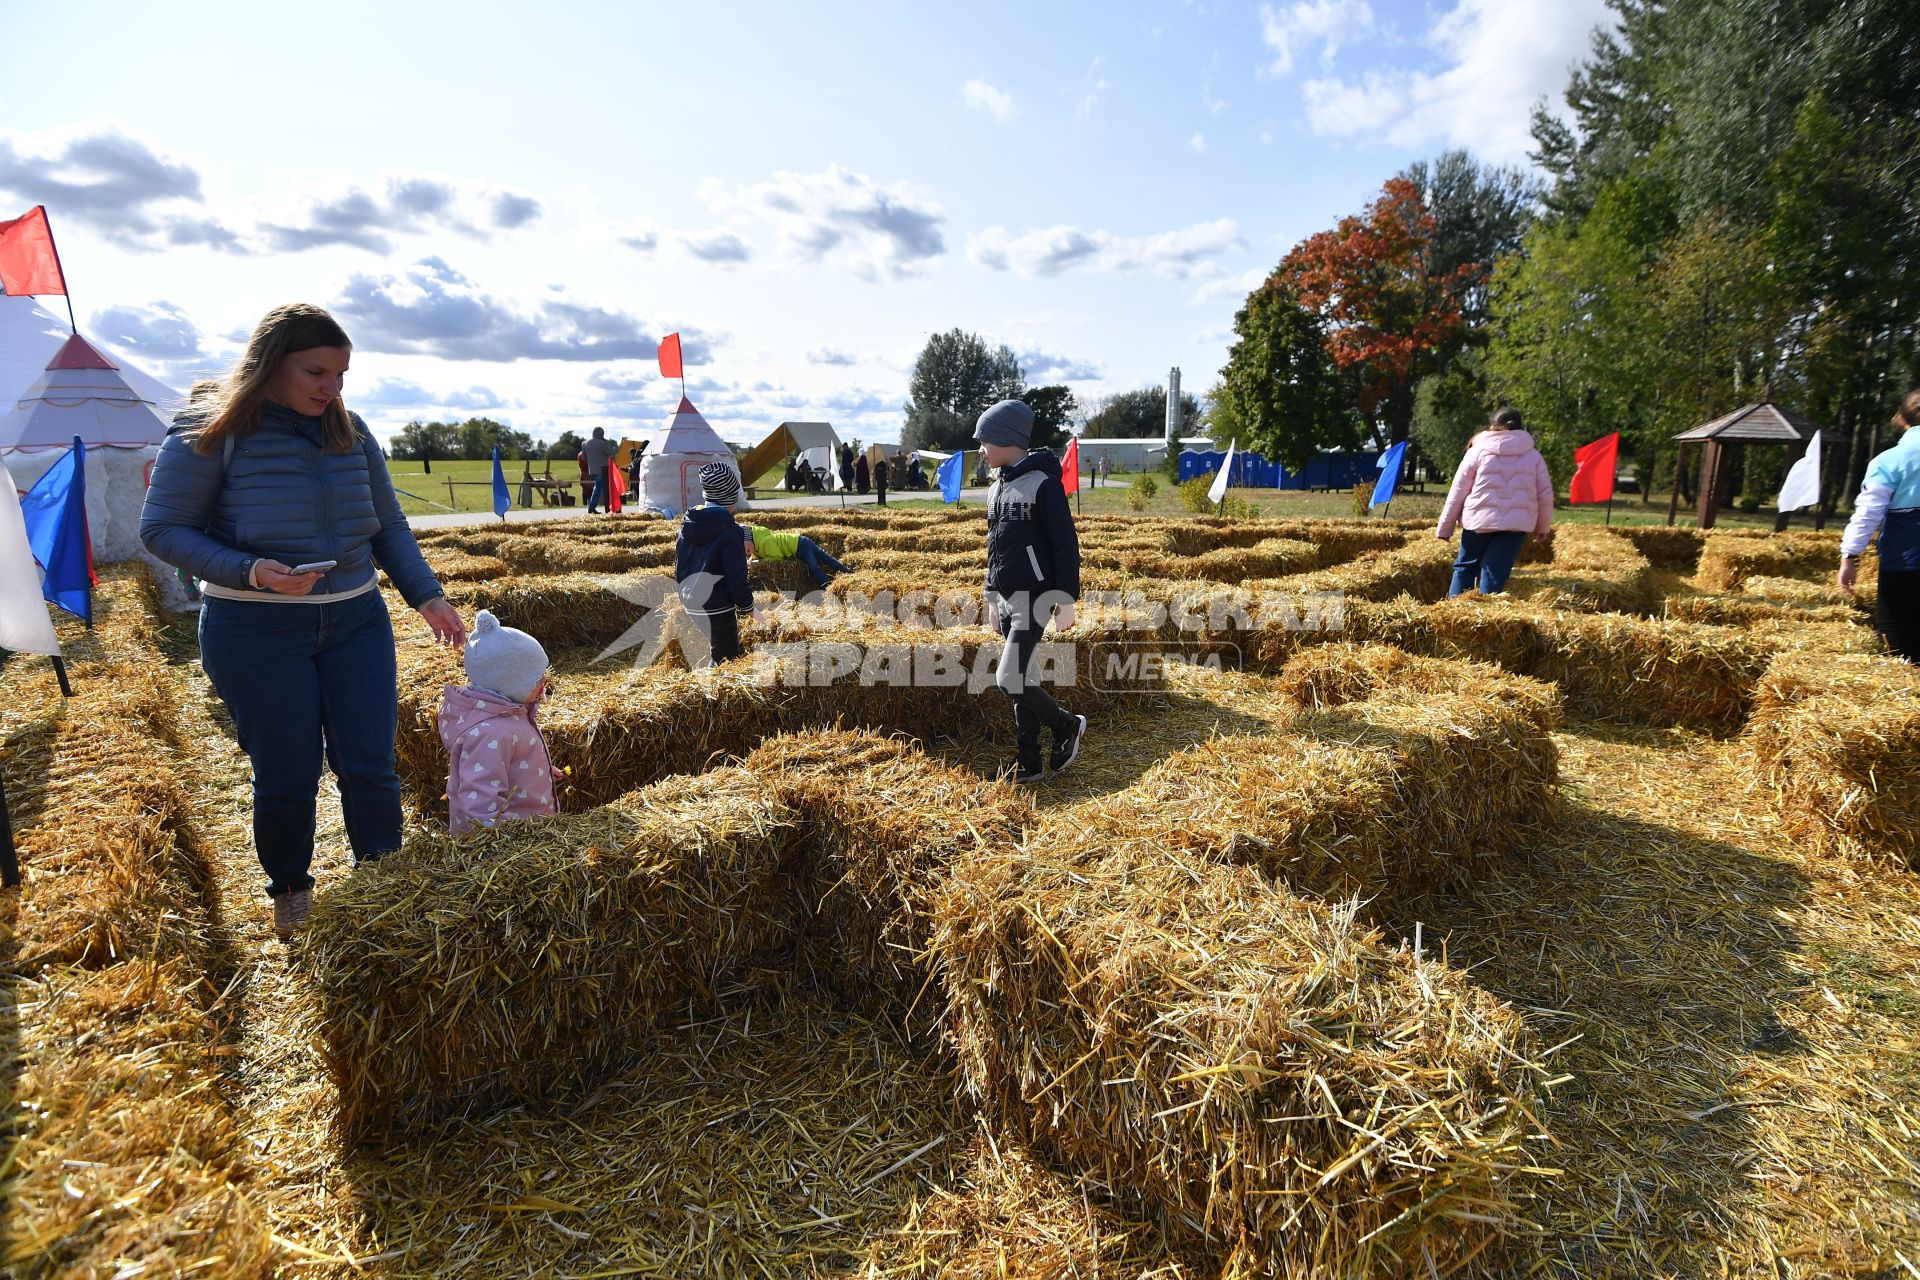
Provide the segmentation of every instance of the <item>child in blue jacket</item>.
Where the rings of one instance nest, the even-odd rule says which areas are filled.
[[[715,665],[743,655],[738,618],[740,612],[752,612],[754,605],[742,532],[731,511],[742,495],[738,477],[727,464],[715,461],[701,468],[700,479],[705,503],[688,511],[683,519],[677,543],[675,576],[684,610],[709,637],[708,661],[693,660],[695,666]]]

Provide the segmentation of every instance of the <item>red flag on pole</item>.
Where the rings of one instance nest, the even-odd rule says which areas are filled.
[[[1062,485],[1071,494],[1078,490],[1080,483],[1078,437],[1071,439],[1062,460]]]
[[[623,500],[627,490],[627,482],[623,471],[616,460],[608,467],[609,489],[609,510],[617,515],[623,508]]]
[[[0,221],[0,287],[7,296],[65,295],[67,290],[43,205],[36,207],[27,214],[11,220]]]
[[[668,335],[659,343],[658,360],[662,377],[677,378],[684,378],[680,337],[677,332]]]
[[[1615,432],[1586,444],[1575,451],[1576,471],[1569,488],[1569,502],[1574,503],[1600,503],[1609,501],[1613,497],[1620,433]]]

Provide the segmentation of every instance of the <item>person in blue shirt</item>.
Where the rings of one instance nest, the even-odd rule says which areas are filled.
[[[1842,562],[1836,578],[1838,585],[1851,594],[1855,591],[1859,558],[1877,531],[1879,560],[1877,626],[1895,656],[1920,664],[1920,429],[1920,388],[1906,394],[1894,422],[1905,431],[1893,447],[1877,455],[1869,466],[1841,543]]]

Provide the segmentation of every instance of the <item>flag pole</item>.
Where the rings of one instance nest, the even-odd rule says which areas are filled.
[[[4,777],[0,775],[0,886],[11,888],[21,885],[21,879],[5,792]]]
[[[1610,526],[1611,511],[1613,507],[1614,497],[1614,492],[1610,489],[1604,522],[1606,526]]]
[[[62,656],[56,654],[51,658],[62,697],[67,699],[73,695],[67,671]]]
[[[46,213],[44,205],[35,206],[40,210],[43,224],[47,231],[49,244],[52,249],[58,271],[60,276],[63,294],[69,313],[70,331],[77,336],[77,329],[71,296],[64,274],[64,267],[60,259],[56,241],[51,228],[51,221]]]

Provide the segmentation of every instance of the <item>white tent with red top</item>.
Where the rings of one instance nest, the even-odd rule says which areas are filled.
[[[653,435],[641,460],[639,503],[643,508],[677,516],[705,501],[698,473],[704,466],[721,461],[738,475],[738,467],[731,449],[683,394],[675,414],[662,430]]]
[[[86,483],[89,527],[96,563],[123,560],[139,553],[138,525],[151,463],[167,431],[174,409],[185,399],[141,372],[118,365],[78,334],[67,334],[46,356],[38,373],[26,386],[0,385],[0,455],[18,488],[27,489],[80,438],[87,450]],[[17,327],[43,338],[38,320],[23,309],[8,307],[8,335]],[[10,347],[5,375],[18,377],[19,351]],[[43,340],[32,344],[46,350]]]

